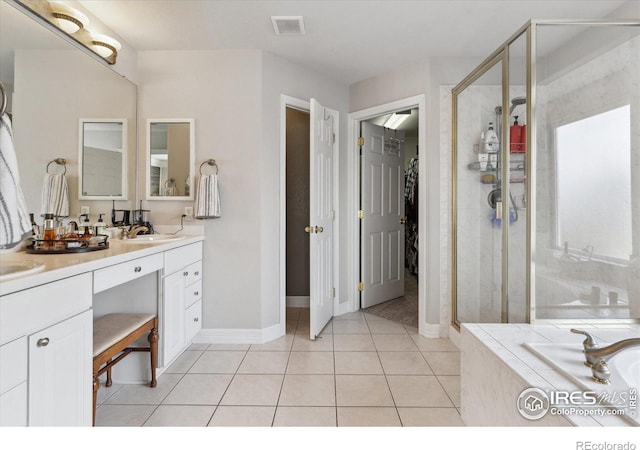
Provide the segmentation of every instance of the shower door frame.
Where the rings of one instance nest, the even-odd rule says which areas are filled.
[[[640,26],[640,21],[623,19],[613,20],[530,20],[520,28],[457,85],[452,90],[452,179],[451,190],[452,194],[451,247],[451,321],[454,328],[460,332],[460,323],[457,316],[457,146],[457,96],[489,70],[501,61],[502,65],[502,111],[509,111],[509,46],[522,36],[526,34],[526,109],[527,121],[525,166],[526,170],[525,190],[528,213],[526,217],[526,274],[525,323],[567,323],[576,321],[569,319],[535,319],[535,296],[536,200],[536,166],[537,144],[536,95],[537,27],[550,25],[605,26]],[[503,323],[508,323],[508,257],[509,227],[502,228],[502,257],[501,261],[502,285],[501,289],[502,301],[501,319]],[[502,180],[509,180],[509,155],[508,144],[509,116],[502,113],[501,153],[502,157]],[[638,319],[598,319],[599,322],[638,323]],[[502,218],[509,218],[509,201],[502,201]],[[509,182],[502,183],[502,198],[509,198]]]

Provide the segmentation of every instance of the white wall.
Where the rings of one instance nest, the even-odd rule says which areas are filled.
[[[141,198],[145,197],[146,138],[145,127],[148,118],[196,118],[196,170],[205,159],[214,158],[219,166],[222,218],[195,222],[205,227],[203,327],[207,329],[265,329],[278,325],[280,316],[280,94],[306,100],[315,97],[325,105],[341,112],[341,128],[345,129],[348,98],[348,88],[269,53],[251,50],[232,51],[140,51],[139,126],[139,190]],[[153,224],[178,224],[184,207],[194,203],[178,201],[151,201],[143,203],[150,211]],[[345,132],[340,138],[341,146],[347,141]]]
[[[139,59],[140,78],[139,97],[139,163],[138,172],[140,197],[145,199],[146,135],[145,130],[147,118],[195,118],[196,171],[204,160],[214,158],[218,163],[222,218],[193,222],[204,226],[205,234],[203,268],[203,328],[252,329],[260,328],[262,303],[261,282],[261,193],[264,171],[262,167],[261,58],[261,51],[243,50],[239,51],[152,51],[140,52]],[[179,224],[184,206],[193,206],[194,202],[176,201],[150,201],[143,204],[150,211],[152,224]]]

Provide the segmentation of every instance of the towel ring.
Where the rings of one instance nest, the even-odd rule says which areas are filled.
[[[199,170],[200,175],[203,175],[202,168],[205,164],[208,164],[210,166],[215,167],[216,171],[215,173],[218,174],[218,167],[215,160],[213,159],[209,159],[201,164]]]
[[[51,164],[55,163],[56,164],[61,165],[65,168],[64,169],[63,175],[65,175],[67,170],[66,165],[66,159],[62,158],[57,158],[51,161],[50,161],[46,167],[46,172],[49,173],[49,169],[51,165]]]

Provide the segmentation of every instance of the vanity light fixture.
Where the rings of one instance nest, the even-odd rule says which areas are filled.
[[[104,58],[117,57],[118,52],[122,47],[120,43],[115,39],[103,34],[91,33],[91,42],[92,50],[97,53]]]
[[[407,119],[411,116],[411,111],[405,111],[401,112],[397,112],[392,114],[385,122],[383,126],[386,128],[394,129],[398,129],[401,124]]]
[[[77,32],[81,29],[86,28],[89,23],[89,20],[87,16],[73,8],[60,2],[55,1],[49,3],[50,5],[53,16],[57,21],[56,26],[68,34],[73,34]]]

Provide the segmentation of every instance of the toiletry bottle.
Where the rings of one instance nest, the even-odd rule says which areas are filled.
[[[53,213],[45,214],[44,223],[43,239],[49,241],[54,240],[56,236],[56,232]]]
[[[523,142],[526,142],[526,130],[524,126],[519,125],[518,120],[518,116],[514,116],[514,124],[510,128],[510,151],[513,153],[520,153],[525,152]],[[524,130],[524,136],[522,135]]]
[[[499,143],[497,135],[493,127],[493,122],[489,122],[488,129],[484,133],[484,142],[485,152],[490,153],[495,153],[499,151]]]
[[[94,224],[94,234],[95,236],[100,235],[102,235],[106,233],[107,224],[103,221],[103,213],[101,213],[100,212],[98,221]]]
[[[81,223],[80,229],[82,232],[82,238],[85,239],[89,239],[91,236],[91,228],[92,228],[89,220],[89,216],[90,215],[86,214],[81,215],[84,216],[85,220]]]

